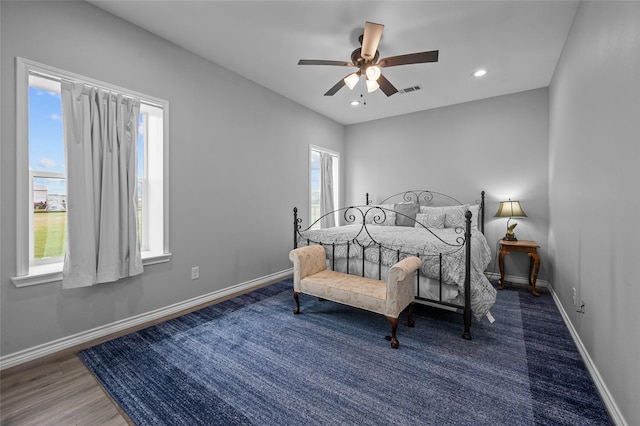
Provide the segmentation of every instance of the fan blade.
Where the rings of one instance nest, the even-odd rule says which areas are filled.
[[[342,66],[355,66],[352,63],[343,61],[323,60],[306,60],[303,59],[299,60],[298,65],[321,65]]]
[[[378,66],[383,67],[389,67],[402,65],[422,63],[437,62],[438,58],[439,50],[430,51],[403,55],[391,57],[381,59],[378,63]]]
[[[344,78],[340,80],[335,84],[335,85],[324,94],[324,96],[332,96],[339,91],[342,87],[346,85]]]
[[[363,36],[361,54],[362,58],[366,60],[372,60],[374,57],[378,48],[378,45],[380,41],[384,27],[384,25],[369,22],[365,22],[365,26]]]
[[[392,83],[382,75],[377,80],[381,90],[384,92],[387,97],[388,97],[398,92],[398,90],[394,87]]]

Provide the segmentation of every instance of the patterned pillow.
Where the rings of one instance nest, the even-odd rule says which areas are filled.
[[[365,210],[365,224],[374,224],[386,226],[395,226],[396,214],[393,210],[394,205],[389,204],[384,205],[370,205],[368,210]],[[380,221],[384,218],[383,222]]]
[[[419,204],[413,203],[408,204],[395,204],[394,209],[397,213],[395,222],[396,226],[407,226],[414,227],[415,223],[416,216],[418,213],[420,208]]]
[[[444,211],[445,215],[445,228],[465,227],[465,214],[468,209],[469,205],[462,205],[458,206],[441,207]]]
[[[416,216],[416,222],[415,227],[422,228],[421,224],[422,225],[428,228],[436,228],[440,229],[444,228],[445,220],[445,214],[440,208],[428,207],[428,212],[422,213],[418,213]],[[421,207],[421,212],[423,209]]]
[[[416,216],[416,228],[423,228],[419,225],[423,225],[429,228],[435,228],[440,229],[444,228],[444,212],[436,213],[435,211],[430,213],[418,213]]]

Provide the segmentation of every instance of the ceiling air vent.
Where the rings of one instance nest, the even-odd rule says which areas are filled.
[[[415,85],[417,86],[413,86],[399,90],[399,93],[403,94],[413,92],[420,90],[422,90],[422,87],[419,85]]]

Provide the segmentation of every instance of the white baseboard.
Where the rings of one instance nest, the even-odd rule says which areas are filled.
[[[85,331],[1,357],[0,358],[0,370],[17,366],[24,363],[55,354],[62,351],[129,329],[145,324],[160,320],[201,305],[221,299],[237,293],[248,291],[268,283],[287,278],[293,273],[291,268],[286,270],[242,283],[161,308]]]
[[[613,398],[602,378],[598,370],[581,340],[568,315],[556,294],[552,286],[548,286],[554,301],[567,327],[590,374],[606,407],[611,418],[615,425],[622,426],[628,425]]]

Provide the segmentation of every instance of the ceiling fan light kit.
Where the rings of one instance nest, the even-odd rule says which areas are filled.
[[[345,83],[349,89],[353,90],[353,89],[357,84],[360,78],[360,76],[356,73],[352,73],[347,76],[344,80]]]
[[[368,80],[376,80],[380,77],[381,73],[380,67],[379,67],[375,65],[371,65],[366,68],[366,69],[365,73]]]
[[[378,60],[379,56],[378,46],[381,38],[384,25],[369,22],[365,22],[364,32],[360,38],[361,47],[354,50],[351,55],[351,62],[328,60],[300,60],[297,65],[315,65],[348,66],[359,68],[357,72],[351,73],[339,81],[323,95],[332,96],[345,85],[352,90],[357,84],[361,75],[365,73],[368,92],[372,92],[380,88],[388,97],[398,92],[391,82],[382,75],[381,68],[403,65],[434,62],[438,61],[438,50],[389,57]]]

